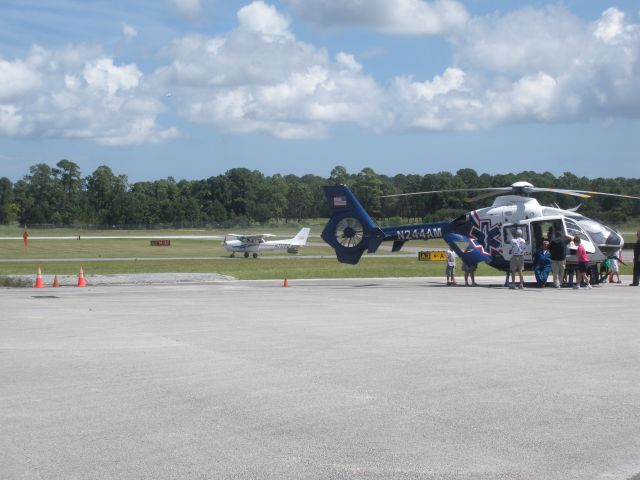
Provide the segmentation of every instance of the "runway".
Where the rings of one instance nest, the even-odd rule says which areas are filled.
[[[640,357],[637,307],[640,290],[622,285],[602,285],[590,291],[543,289],[508,290],[498,286],[499,277],[482,277],[478,288],[446,287],[442,278],[404,279],[290,280],[288,289],[279,281],[215,281],[174,285],[127,285],[33,289],[0,289],[0,452],[0,479],[456,479],[631,479],[640,473]]]

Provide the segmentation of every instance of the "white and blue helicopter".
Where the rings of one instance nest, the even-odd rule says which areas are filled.
[[[323,191],[332,211],[331,216],[320,237],[335,250],[339,262],[350,264],[357,264],[364,252],[374,253],[383,242],[393,242],[392,251],[399,251],[406,241],[442,238],[468,266],[484,262],[499,270],[508,271],[510,257],[509,244],[517,229],[522,231],[527,244],[525,255],[525,269],[533,269],[533,254],[542,247],[543,239],[551,227],[572,237],[579,237],[594,264],[614,255],[624,244],[622,236],[613,228],[579,214],[575,211],[540,205],[537,200],[528,195],[537,192],[553,192],[585,199],[595,195],[605,195],[624,198],[640,199],[640,197],[599,192],[535,187],[526,181],[519,181],[508,187],[429,191],[384,196],[391,197],[467,191],[487,191],[471,200],[499,195],[491,206],[467,212],[450,221],[382,227],[378,227],[346,185],[324,186]],[[567,258],[567,264],[578,263],[570,248]]]

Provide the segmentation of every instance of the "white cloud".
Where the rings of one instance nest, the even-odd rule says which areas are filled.
[[[202,8],[200,0],[169,0],[171,4],[177,13],[182,17],[190,21],[194,21],[198,19],[202,12]]]
[[[463,89],[465,73],[461,70],[456,68],[447,68],[442,76],[436,76],[432,81],[416,82],[411,82],[408,78],[400,77],[396,78],[396,85],[400,91],[408,95],[406,99],[410,101],[418,101],[425,100],[431,102],[437,96],[445,95],[453,91],[459,91]]]
[[[624,13],[613,7],[606,10],[602,15],[599,21],[596,21],[594,33],[595,37],[608,44],[615,44],[621,41],[628,40],[633,37],[634,31],[637,31],[637,27],[625,24],[624,19]]]
[[[343,52],[339,52],[336,56],[336,62],[341,65],[352,71],[357,72],[362,70],[362,65],[358,63],[353,55]]]
[[[114,65],[112,58],[101,58],[93,61],[88,62],[83,70],[83,77],[90,88],[106,92],[110,95],[113,95],[120,90],[124,91],[133,89],[137,87],[142,76],[142,74],[136,66],[131,64],[120,67]]]
[[[600,18],[589,24],[562,7],[533,8],[469,19],[463,14],[466,29],[455,31],[460,21],[437,27],[447,32],[455,61],[430,78],[418,78],[410,72],[400,72],[386,85],[367,73],[367,62],[346,50],[330,56],[327,50],[296,39],[286,16],[264,1],[255,1],[238,10],[236,28],[214,36],[186,34],[161,51],[165,59],[155,71],[143,72],[137,64],[120,62],[95,47],[73,46],[55,50],[35,47],[23,58],[12,60],[0,58],[0,134],[80,138],[112,146],[164,141],[180,134],[175,128],[162,128],[158,120],[168,107],[187,121],[238,134],[258,132],[285,139],[328,136],[331,125],[347,122],[377,131],[410,129],[429,130],[475,130],[516,122],[558,122],[640,116],[640,29],[615,8],[605,10]],[[419,9],[459,7],[456,2],[388,1],[372,0],[367,25],[374,26],[389,4],[398,7],[404,18],[419,17]],[[310,14],[362,13],[363,0],[344,0],[340,3],[309,0]],[[299,0],[286,0],[296,10]],[[393,22],[400,32],[398,17]]]
[[[315,138],[325,135],[328,123],[353,121],[372,126],[383,111],[378,104],[384,99],[384,91],[372,78],[362,73],[362,67],[351,54],[340,52],[332,62],[326,51],[297,40],[288,30],[288,21],[275,8],[257,0],[238,12],[239,28],[213,38],[197,35],[190,35],[177,40],[168,52],[172,57],[171,64],[157,71],[153,78],[167,91],[171,91],[178,105],[178,112],[192,122],[211,125],[232,132],[265,132],[280,138]]]
[[[437,0],[433,1],[419,0],[283,0],[291,8],[303,19],[329,28],[356,26],[390,34],[433,35],[445,34],[462,29],[470,17],[462,3],[452,0]]]
[[[6,105],[0,104],[0,134],[8,136],[22,135],[28,132],[27,127],[23,125],[23,117],[20,113],[18,108],[14,105]]]
[[[151,116],[143,116],[133,119],[129,124],[118,126],[113,126],[109,129],[105,130],[100,137],[96,139],[98,143],[110,146],[114,146],[135,145],[147,143],[157,143],[181,136],[175,126],[164,130],[159,130],[156,125],[155,117]]]
[[[278,38],[291,39],[292,36],[288,30],[289,23],[287,19],[277,11],[275,7],[267,4],[261,0],[257,0],[248,5],[243,7],[238,11],[237,15],[240,27],[249,31],[258,33],[262,35],[265,41],[277,40]]]
[[[127,39],[131,39],[136,37],[138,34],[137,30],[132,26],[126,23],[122,23],[122,30],[123,34]]]
[[[614,8],[606,10],[598,20],[590,24],[579,19],[564,8],[552,7],[537,9],[528,7],[508,14],[476,18],[469,22],[469,28],[453,40],[454,55],[466,71],[468,111],[444,110],[445,114],[459,118],[461,124],[484,128],[498,124],[519,121],[547,122],[572,121],[611,116],[640,116],[640,68],[640,32],[637,25],[625,24],[623,13]],[[452,92],[451,97],[459,96],[459,92]]]
[[[36,90],[41,86],[40,78],[35,67],[27,62],[19,60],[12,62],[7,61],[0,58],[0,101],[23,95]]]
[[[40,136],[70,138],[79,138],[110,145],[156,142],[177,136],[178,132],[174,128],[160,129],[156,124],[156,117],[165,108],[142,84],[144,76],[135,64],[118,65],[109,57],[92,48],[70,46],[58,51],[35,46],[25,58],[9,61],[0,58],[0,91],[2,97],[0,111],[0,134],[11,136]]]
[[[534,73],[541,70],[557,73],[564,71],[575,59],[585,45],[588,30],[585,24],[566,9],[558,7],[548,7],[544,9],[526,7],[501,16],[493,15],[475,18],[469,22],[467,30],[453,38],[453,44],[458,61],[476,70],[488,71],[492,74],[521,75]]]

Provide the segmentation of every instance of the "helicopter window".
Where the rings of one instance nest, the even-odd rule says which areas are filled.
[[[455,219],[453,223],[457,226],[466,223],[467,219],[467,215],[465,214],[463,214],[461,215]]]
[[[574,213],[570,213],[572,214],[566,214],[566,216],[572,218],[572,219],[581,221],[584,220],[589,220],[588,218],[580,214]]]
[[[589,237],[586,234],[582,228],[574,221],[568,218],[565,218],[565,222],[566,228],[568,235],[573,237],[578,236],[582,240],[586,241],[590,241]]]
[[[580,221],[580,226],[586,230],[596,244],[602,244],[606,243],[607,236],[607,227],[593,220],[589,219],[585,217],[585,219]]]
[[[505,243],[510,243],[511,239],[515,237],[516,230],[520,229],[523,234],[523,239],[529,244],[529,229],[527,225],[511,225],[504,227],[504,238]]]

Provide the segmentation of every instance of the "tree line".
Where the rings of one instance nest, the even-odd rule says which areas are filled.
[[[489,206],[491,198],[468,202],[464,192],[393,198],[379,198],[383,195],[412,192],[509,186],[516,181],[525,180],[538,187],[586,190],[640,196],[640,179],[578,177],[571,173],[565,173],[558,177],[548,172],[540,173],[529,171],[513,174],[479,174],[471,168],[460,169],[455,173],[446,172],[385,176],[368,167],[355,174],[341,166],[333,168],[328,178],[312,175],[265,175],[256,170],[233,168],[223,174],[200,180],[176,180],[172,177],[165,179],[130,183],[126,175],[114,173],[108,166],[100,166],[91,174],[83,177],[77,164],[66,159],[58,162],[54,167],[41,163],[31,166],[28,174],[14,184],[6,177],[0,178],[0,223],[5,224],[65,226],[82,226],[130,228],[225,226],[294,222],[330,216],[320,186],[328,184],[347,183],[372,216],[382,223],[447,220],[469,210]],[[640,201],[606,196],[597,196],[582,202],[579,213],[616,225],[637,221],[640,217]],[[571,208],[578,204],[575,198],[545,192],[537,197],[542,204]]]

